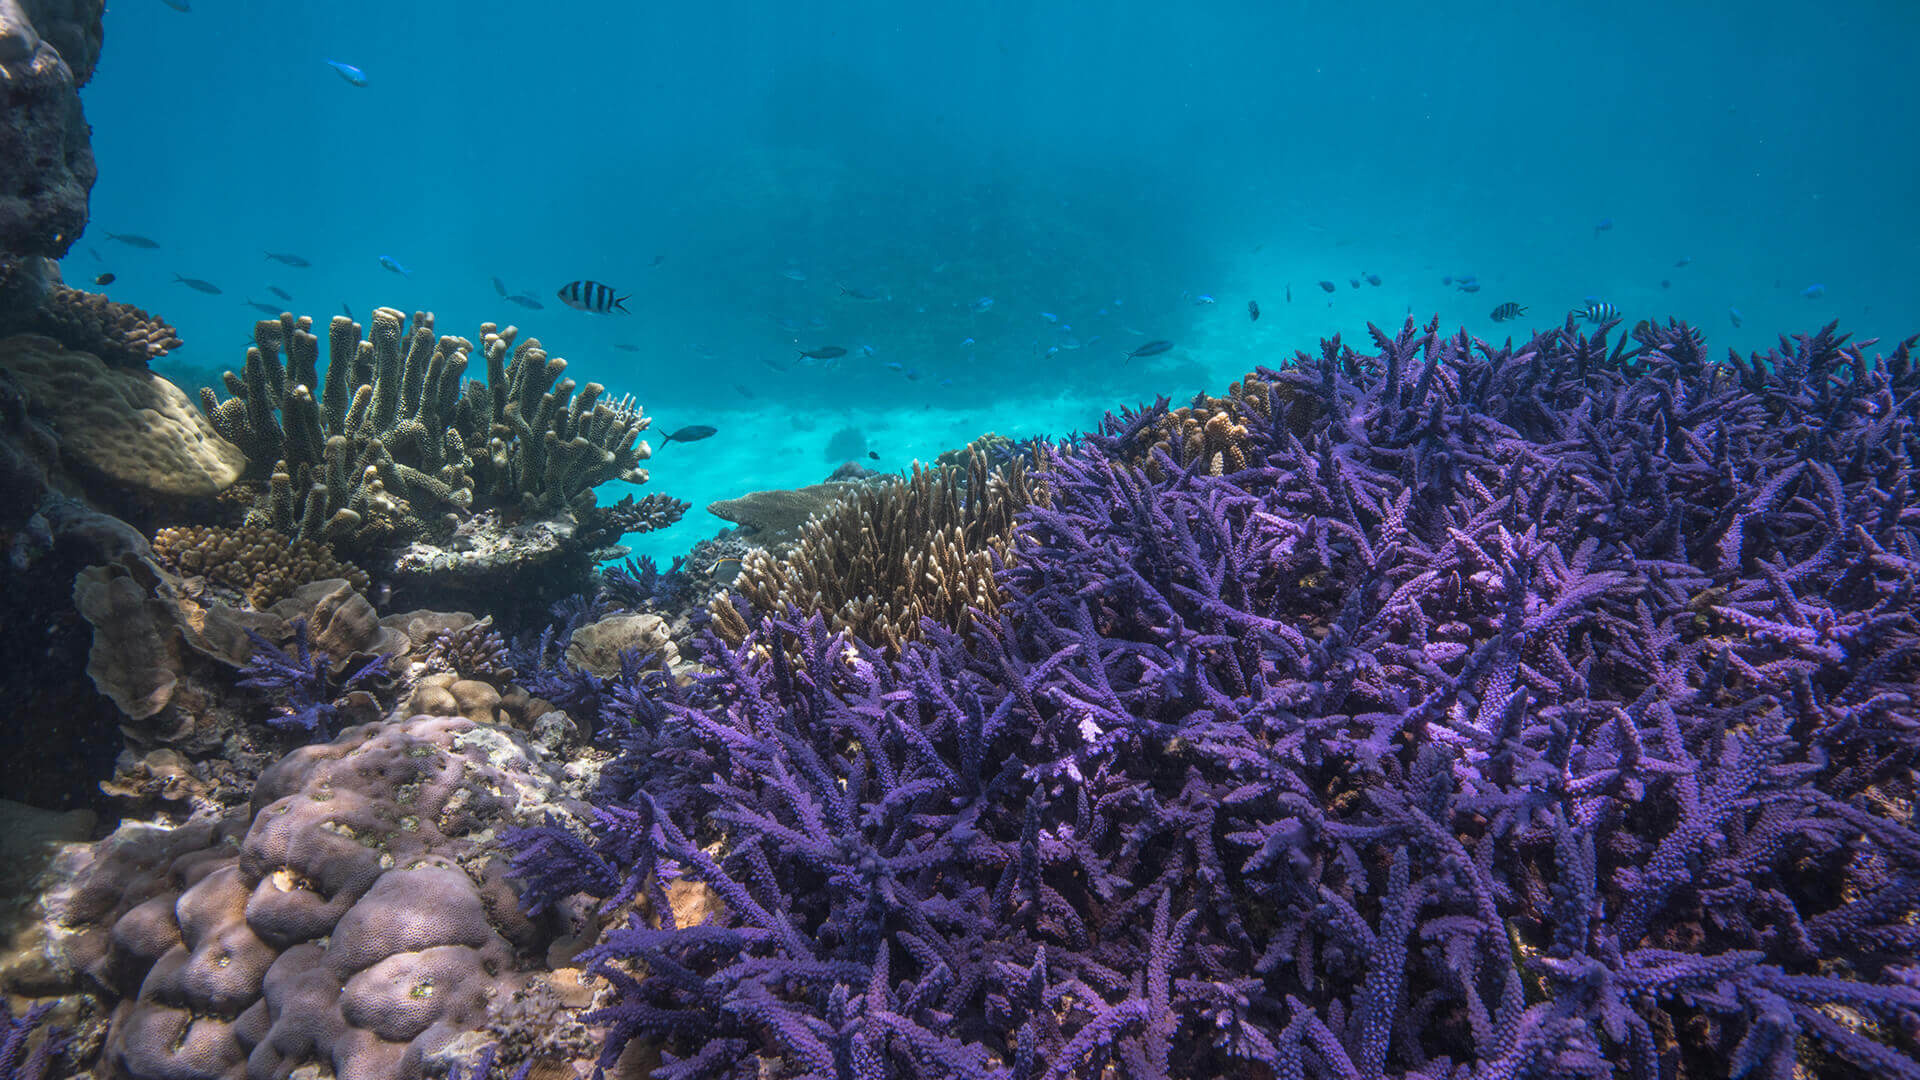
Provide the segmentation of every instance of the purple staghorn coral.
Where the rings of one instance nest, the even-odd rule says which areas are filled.
[[[390,674],[388,654],[376,654],[342,677],[333,674],[328,653],[312,651],[306,619],[295,619],[291,653],[252,630],[246,632],[253,645],[252,657],[240,670],[239,686],[260,690],[281,698],[268,722],[278,729],[303,733],[315,742],[332,738],[331,728],[340,715],[339,699]]]
[[[748,1077],[764,1057],[811,1077],[1273,1076],[1283,1078],[1920,1077],[1920,836],[1913,819],[1920,657],[1913,593],[1920,557],[1920,379],[1906,343],[1874,361],[1827,329],[1762,356],[1714,361],[1689,327],[1643,325],[1617,343],[1567,327],[1501,347],[1409,323],[1363,355],[1334,340],[1274,372],[1241,469],[1138,450],[1164,403],[1047,452],[1052,505],[1024,515],[1004,608],[963,639],[934,625],[894,661],[798,616],[764,620],[736,650],[713,645],[693,686],[635,686],[621,707],[647,716],[589,839],[529,829],[519,867],[540,898],[584,892],[635,912],[584,958],[614,985],[605,1064],[636,1036],[662,1045],[664,1078]],[[676,926],[663,890],[698,881],[725,906],[699,926]]]

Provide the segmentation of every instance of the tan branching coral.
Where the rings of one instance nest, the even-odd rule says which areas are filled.
[[[905,642],[919,638],[922,617],[965,631],[971,621],[970,608],[991,617],[1002,602],[994,565],[1009,561],[1015,517],[1025,507],[1046,501],[1044,478],[1019,458],[995,468],[984,446],[971,450],[966,465],[929,469],[917,466],[911,479],[858,488],[805,525],[799,542],[783,559],[758,549],[746,557],[735,588],[754,609],[770,613],[792,607],[825,613],[835,628],[897,653]],[[725,595],[712,603],[713,629],[734,644],[744,637],[748,626]]]
[[[159,560],[184,574],[197,575],[242,591],[253,608],[263,609],[293,593],[302,584],[336,578],[346,579],[356,590],[364,590],[369,583],[365,571],[336,559],[325,545],[309,540],[294,540],[274,530],[257,527],[185,526],[162,529],[153,538],[153,552]]]
[[[183,344],[176,330],[163,319],[136,306],[114,301],[103,295],[52,284],[37,310],[29,317],[27,329],[48,335],[71,349],[94,354],[110,366],[145,369],[151,360]]]
[[[648,475],[638,467],[651,451],[638,437],[649,424],[630,403],[603,401],[604,387],[561,378],[567,362],[549,356],[533,338],[515,345],[518,330],[483,323],[480,334],[487,380],[464,382],[473,342],[434,334],[432,314],[418,311],[410,322],[396,309],[379,308],[364,341],[359,323],[336,316],[328,327],[329,357],[322,383],[311,319],[290,316],[259,322],[242,374],[225,373],[228,400],[202,388],[202,404],[215,427],[245,450],[251,470],[267,484],[249,520],[293,535],[364,549],[415,539],[456,522],[476,507],[503,507],[534,514],[591,511],[593,486],[617,479],[644,484]]]

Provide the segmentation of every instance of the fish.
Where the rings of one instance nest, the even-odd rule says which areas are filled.
[[[1526,311],[1526,307],[1510,301],[1497,306],[1491,313],[1490,318],[1496,322],[1503,322],[1521,317]]]
[[[1737,307],[1729,306],[1728,313],[1732,327],[1738,329],[1742,327],[1743,323],[1743,315]]]
[[[91,247],[87,247],[86,250],[90,257],[94,259],[94,261],[104,261],[97,251],[97,250]]]
[[[1043,311],[1038,314],[1049,323],[1058,323],[1058,316],[1051,312]]]
[[[1144,343],[1124,356],[1123,361],[1129,361],[1135,358],[1152,356],[1165,353],[1175,346],[1171,340],[1157,339]]]
[[[224,291],[212,283],[201,279],[184,277],[176,273],[173,280],[183,284],[196,291],[212,295],[219,295]]]
[[[105,237],[110,240],[114,240],[131,247],[151,250],[160,248],[160,243],[144,236],[136,234],[122,234],[106,232]]]
[[[577,310],[606,315],[614,312],[631,313],[623,304],[632,295],[616,296],[615,288],[600,282],[584,279],[571,282],[561,287],[556,293],[566,305]]]
[[[1324,292],[1331,293],[1337,291],[1337,285],[1333,282],[1325,280],[1321,280],[1318,284],[1322,288]]]
[[[116,280],[116,275],[111,272],[103,272],[95,277],[92,282],[96,285],[103,286],[111,284]]]
[[[293,299],[289,293],[276,286],[270,285],[266,287],[267,291],[284,301],[291,302]]]
[[[1286,285],[1285,292],[1286,302],[1290,304],[1292,299],[1290,282]]]
[[[311,266],[309,260],[297,254],[285,253],[278,253],[269,251],[265,253],[265,257],[270,261],[278,262],[295,268],[307,268]]]
[[[976,343],[973,337],[969,336],[961,341],[959,345],[966,346],[971,346]]]
[[[410,271],[405,268],[394,258],[388,255],[380,255],[377,260],[381,266],[390,271],[405,276],[410,276]]]
[[[759,357],[760,362],[767,367],[779,373],[787,373],[790,369],[786,366],[778,363],[770,359],[763,357]]]
[[[1250,321],[1258,321],[1261,313],[1257,300],[1249,300],[1247,306]]]
[[[824,360],[835,359],[846,355],[847,351],[844,347],[836,346],[826,346],[811,350],[803,350],[798,353],[800,357],[809,359]]]
[[[189,0],[162,0],[166,5],[176,11],[184,13],[191,13],[191,8]]]
[[[349,305],[344,302],[340,305],[343,315],[352,320],[353,314]]]
[[[797,282],[805,282],[808,276],[802,271],[796,268],[788,268],[782,272],[782,276],[790,280]]]
[[[1361,285],[1359,278],[1350,278],[1350,286],[1354,289],[1359,289]]]
[[[509,293],[506,287],[501,279],[496,276],[491,278],[491,283],[495,289],[497,294],[502,297],[507,297]]]
[[[744,399],[751,400],[755,400],[756,396],[749,388],[744,385],[736,382],[733,387]]]
[[[1826,286],[1821,283],[1814,283],[1801,290],[1799,294],[1803,297],[1809,299],[1817,299],[1825,295],[1826,291]]]
[[[532,310],[544,310],[544,304],[532,296],[523,294],[516,294],[506,297],[507,301]]]
[[[658,267],[665,259],[665,254],[655,254],[649,264],[650,267]]]
[[[1586,299],[1584,308],[1575,308],[1572,313],[1588,322],[1597,324],[1618,320],[1621,316],[1621,311],[1615,305],[1600,299],[1590,297]]]
[[[1378,274],[1368,273],[1363,276],[1368,284],[1372,286],[1377,287],[1382,285],[1382,279]]]
[[[989,296],[982,296],[975,299],[971,305],[971,310],[977,313],[983,313],[991,309],[995,302],[993,297]]]
[[[250,307],[265,314],[276,316],[282,313],[283,309],[275,305],[254,301],[248,299],[244,302]]]
[[[1605,218],[1594,224],[1594,235],[1597,237],[1601,232],[1610,231],[1613,227],[1613,219],[1609,218]]]
[[[370,81],[362,70],[353,65],[327,58],[324,62],[331,67],[346,81],[355,87],[367,87]]]
[[[1193,302],[1197,306],[1201,306],[1212,305],[1216,303],[1215,298],[1208,294],[1200,294],[1194,297]]]
[[[872,301],[881,300],[885,298],[882,294],[844,285],[840,285],[840,294],[861,301]]]
[[[1460,291],[1471,294],[1480,291],[1481,285],[1476,281],[1463,281],[1457,284],[1456,288]]]
[[[1453,285],[1454,280],[1451,275],[1444,275],[1441,279],[1441,284],[1445,287],[1449,287]]]
[[[707,425],[689,425],[661,436],[662,448],[667,444],[676,441],[685,443],[702,440],[713,436],[718,431],[715,427]]]
[[[888,368],[897,372],[905,370],[904,365],[896,361],[889,361],[884,365]]]
[[[620,351],[631,353],[638,353],[642,351],[638,346],[627,343],[616,343],[613,348]]]
[[[1671,289],[1671,281],[1668,279],[1661,279],[1659,284],[1662,289]]]
[[[1693,260],[1692,256],[1682,256],[1673,264],[1677,268],[1681,268],[1690,265]]]

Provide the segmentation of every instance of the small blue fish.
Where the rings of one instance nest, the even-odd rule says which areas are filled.
[[[184,13],[191,13],[191,8],[189,0],[162,0],[166,5],[174,10]]]
[[[1193,303],[1197,306],[1211,305],[1216,303],[1215,298],[1208,294],[1199,294],[1193,298]]]
[[[335,70],[345,81],[357,87],[366,87],[369,83],[368,78],[362,70],[353,65],[327,58],[324,62]]]
[[[1058,318],[1054,313],[1043,311],[1039,313],[1041,317],[1050,323],[1058,323]]]
[[[1681,256],[1674,264],[1675,268],[1681,268],[1690,265],[1693,261],[1693,257],[1689,256]]]
[[[390,271],[405,276],[410,276],[410,271],[403,267],[396,259],[388,255],[380,255],[377,260],[381,266]]]
[[[1813,283],[1801,291],[1800,295],[1808,299],[1816,299],[1825,295],[1826,291],[1826,285],[1819,283]]]
[[[987,296],[980,296],[971,305],[972,310],[977,313],[982,313],[991,309],[995,302],[993,297]]]
[[[1602,232],[1609,231],[1613,228],[1613,219],[1609,218],[1605,218],[1594,224],[1594,233],[1596,237]]]
[[[904,365],[899,362],[888,361],[885,366],[890,369],[896,371],[904,371]]]
[[[1728,312],[1732,327],[1738,329],[1742,327],[1743,323],[1743,315],[1737,307],[1729,306]]]
[[[975,339],[972,337],[966,337],[960,344],[963,346],[975,345]]]

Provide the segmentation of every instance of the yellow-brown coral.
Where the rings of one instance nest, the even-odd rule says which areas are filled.
[[[823,612],[833,627],[897,654],[904,642],[918,638],[923,616],[963,632],[971,624],[970,608],[990,617],[998,610],[1003,595],[993,575],[996,559],[1003,564],[1012,557],[1012,534],[1018,511],[1046,499],[1043,478],[1028,471],[1022,458],[995,469],[984,449],[975,448],[964,465],[932,469],[917,466],[911,479],[860,488],[806,524],[798,544],[782,560],[761,549],[748,554],[736,584],[739,594],[761,612],[777,612],[791,605],[805,612]],[[724,639],[738,644],[748,626],[724,595],[712,603],[713,629]]]
[[[106,296],[55,284],[48,291],[33,319],[34,328],[56,339],[72,349],[92,353],[111,366],[145,369],[151,360],[183,344],[176,330],[163,319],[134,305],[113,301]]]
[[[1215,475],[1234,473],[1251,465],[1248,425],[1264,425],[1271,421],[1270,395],[1276,385],[1252,372],[1230,386],[1225,396],[1197,395],[1191,405],[1172,410],[1146,432],[1136,444],[1135,460],[1158,480],[1161,472],[1151,453],[1157,447],[1184,467],[1196,461],[1204,462],[1206,470]],[[1290,395],[1291,389],[1283,384],[1276,389],[1283,395]]]
[[[337,561],[325,545],[309,540],[292,540],[277,531],[260,527],[186,526],[161,529],[152,540],[156,557],[184,574],[198,575],[243,591],[252,607],[260,610],[292,594],[297,587],[315,581],[344,577],[355,590],[364,590],[368,584],[367,574],[351,564]]]

